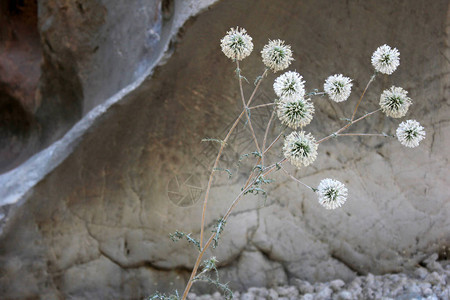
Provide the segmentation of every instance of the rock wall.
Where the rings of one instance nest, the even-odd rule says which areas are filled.
[[[99,48],[110,59],[97,57],[104,68],[80,77],[86,88],[76,88],[85,109],[96,106],[48,153],[19,167],[16,173],[7,173],[0,178],[5,187],[1,197],[17,203],[6,208],[0,246],[0,295],[4,298],[22,298],[40,296],[46,298],[122,298],[137,299],[156,291],[182,290],[196,257],[195,249],[183,242],[172,243],[167,234],[178,229],[198,235],[202,194],[217,145],[200,141],[206,137],[223,137],[240,110],[239,92],[233,64],[220,52],[219,41],[230,27],[243,26],[253,38],[256,51],[240,65],[250,83],[264,70],[258,53],[268,39],[282,39],[292,46],[296,58],[290,69],[299,71],[305,77],[307,89],[321,88],[328,75],[341,73],[354,79],[352,96],[348,102],[341,104],[330,103],[326,98],[314,98],[316,112],[313,122],[305,128],[320,138],[343,125],[339,119],[352,113],[354,105],[373,72],[370,62],[371,52],[384,43],[399,48],[402,64],[392,76],[379,76],[370,88],[359,113],[376,109],[380,93],[392,85],[404,86],[414,102],[406,118],[418,119],[427,131],[427,137],[418,149],[405,149],[394,139],[341,137],[320,145],[318,160],[310,167],[299,170],[287,168],[309,185],[316,186],[322,178],[331,177],[346,183],[350,197],[342,209],[328,212],[318,205],[315,195],[279,172],[272,177],[277,181],[268,187],[268,198],[248,196],[240,203],[228,222],[219,247],[212,252],[219,260],[222,277],[236,291],[255,286],[276,286],[303,280],[315,282],[339,279],[350,281],[359,275],[406,272],[432,252],[440,252],[440,259],[446,259],[449,251],[449,134],[449,48],[448,1],[371,2],[287,1],[249,1],[227,0],[219,3],[189,22],[179,34],[173,55],[160,66],[149,76],[149,67],[137,81],[134,76],[142,65],[142,50],[131,51],[118,70],[129,70],[122,75],[109,71],[109,60],[119,60],[118,53],[109,53],[106,41],[98,40]],[[247,126],[242,122],[233,136],[220,165],[233,171],[233,177],[220,173],[214,183],[208,208],[208,223],[211,227],[222,215],[244,182],[252,161],[251,157],[236,167],[240,155],[254,150]],[[354,131],[393,133],[399,122],[379,114],[355,126]],[[274,101],[272,83],[278,74],[270,74],[263,82],[255,104]],[[121,13],[123,23],[130,29],[137,25],[135,15],[122,6],[106,10],[104,18]],[[251,113],[256,133],[262,134],[271,109],[263,108]],[[206,7],[174,1],[173,18]],[[31,188],[22,188],[19,178],[28,178],[31,166],[46,171],[35,177]],[[122,87],[120,80],[135,80],[135,84],[104,102],[100,101]],[[281,154],[281,145],[277,145],[268,160],[275,161]],[[282,127],[277,122],[269,133],[269,139],[277,136]],[[156,24],[165,18],[160,11],[148,24]],[[111,91],[103,83],[111,73]],[[196,292],[208,291],[208,287],[198,284]],[[172,25],[165,45],[177,27]],[[244,87],[248,96],[252,88],[251,83]],[[123,33],[123,25],[116,30]]]
[[[1,21],[2,29],[2,37],[0,63],[1,70],[0,83],[2,99],[0,110],[4,120],[1,149],[0,172],[9,170],[61,137],[78,121],[92,109],[143,75],[148,68],[157,61],[166,44],[164,40],[170,33],[173,11],[168,1],[155,0],[119,2],[103,1],[64,1],[8,0],[3,2],[0,8],[4,17]]]

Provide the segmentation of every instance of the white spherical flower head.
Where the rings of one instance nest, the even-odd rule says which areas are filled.
[[[278,117],[283,124],[288,126],[293,129],[307,125],[311,122],[314,112],[314,108],[313,104],[309,100],[311,99],[306,99],[302,96],[298,95],[293,96],[281,98],[277,103],[277,113]]]
[[[401,123],[397,129],[396,132],[397,137],[401,144],[407,147],[413,148],[418,146],[420,141],[424,139],[426,134],[423,127],[415,120],[408,120]]]
[[[274,72],[280,71],[286,69],[290,64],[293,59],[292,57],[292,53],[290,45],[284,45],[284,41],[278,40],[270,41],[269,39],[269,43],[263,47],[263,50],[261,51],[263,63]]]
[[[235,60],[241,60],[249,56],[253,49],[252,38],[247,34],[245,29],[237,27],[236,29],[232,28],[228,31],[224,38],[221,39],[221,44],[222,52],[229,58]]]
[[[307,166],[312,163],[316,159],[317,155],[317,151],[318,145],[315,139],[310,133],[306,134],[302,131],[300,132],[293,132],[286,137],[283,148],[284,156],[295,166],[299,168],[303,165],[303,166]]]
[[[405,116],[407,112],[409,107],[412,103],[411,99],[406,95],[409,93],[400,87],[393,86],[389,89],[384,91],[381,95],[379,104],[380,104],[382,110],[387,116],[395,118],[399,118]]]
[[[374,66],[375,70],[381,73],[390,75],[396,70],[400,63],[400,54],[398,50],[387,45],[384,45],[377,48],[377,49],[373,54],[371,58],[372,65]]]
[[[319,198],[319,203],[327,209],[335,209],[342,206],[347,200],[348,191],[344,184],[338,181],[333,179],[328,178],[322,180],[319,185],[317,189],[317,193]]]
[[[325,82],[324,86],[324,90],[332,101],[339,102],[345,101],[349,98],[351,91],[352,86],[351,79],[347,77],[345,77],[341,74],[337,74],[328,77]]]
[[[302,76],[296,72],[289,71],[276,78],[273,87],[275,92],[278,97],[283,97],[297,95],[301,96],[301,97],[305,95],[304,83]]]

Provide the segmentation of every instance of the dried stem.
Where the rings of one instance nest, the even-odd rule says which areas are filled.
[[[209,193],[212,184],[213,176],[214,172],[217,167],[218,163],[226,143],[239,122],[243,116],[245,112],[245,108],[238,117],[228,132],[226,137],[225,138],[222,143],[215,161],[213,165],[212,170],[210,174],[206,190],[203,204],[202,215],[201,225],[200,242],[200,246],[203,247],[204,224],[205,220],[206,210]]]
[[[256,178],[263,176],[263,177],[269,174],[275,170],[277,166],[282,166],[282,165],[286,160],[287,159],[282,159],[282,160],[268,168],[264,172],[260,172],[250,184],[247,183],[244,187],[240,194],[237,196],[228,209],[222,220],[227,220],[235,206],[236,206],[241,198],[250,188],[256,182]]]
[[[376,136],[389,137],[393,137],[384,133],[346,133],[344,134],[337,134],[337,136]]]
[[[261,157],[262,165],[264,166],[265,161],[264,160],[265,147],[267,139],[269,129],[272,121],[274,117],[275,111],[276,110],[273,110],[270,118],[266,127],[266,128],[263,141],[262,148]]]
[[[248,106],[246,103],[243,91],[242,78],[242,77],[240,74],[239,62],[237,59],[236,61],[238,73],[239,85],[241,96],[242,101],[244,109],[246,112],[247,120],[253,139],[255,143],[256,148],[259,154],[260,152],[261,154],[261,149],[260,149],[258,141],[255,133],[253,128],[249,112]]]
[[[266,68],[261,76],[261,78],[256,85],[256,86],[247,103],[247,105],[248,107],[251,103],[256,93],[256,92],[260,85],[263,79],[266,75],[268,71],[268,69]]]
[[[309,92],[311,93],[307,93],[306,96],[321,96],[326,95],[326,92]]]
[[[283,134],[285,130],[286,129],[283,129],[270,145],[265,150],[264,149],[260,158],[258,158],[257,163],[256,161],[255,166],[259,165],[262,160],[263,155],[265,155],[275,144],[281,137]],[[246,186],[247,186],[252,178],[250,175],[245,185]],[[257,178],[260,174],[259,174],[255,177]]]
[[[250,109],[250,110],[264,107],[276,105],[276,103],[268,103],[264,104],[258,105],[251,107],[247,108]]]
[[[375,113],[381,110],[381,108],[377,109],[377,110],[367,113],[361,117],[353,121],[352,124],[356,123]]]
[[[351,121],[353,121],[355,117],[357,110],[369,86],[375,78],[377,73],[375,72],[370,79],[365,88],[356,106],[352,115]]]
[[[264,172],[268,172],[266,173],[264,173],[263,176],[264,176],[272,172],[278,167],[280,167],[286,160],[287,162],[287,158],[283,158],[282,160],[269,166],[264,168]]]
[[[194,267],[189,280],[182,297],[182,300],[184,300],[186,299],[188,294],[191,287],[194,282],[194,277],[195,277],[199,266],[203,256],[208,248],[212,242],[214,238],[215,234],[212,234],[199,254],[196,261],[194,265]]]
[[[336,137],[340,135],[340,133],[348,128],[352,125],[358,122],[375,113],[381,110],[381,108],[366,114],[359,118],[355,120],[351,121],[346,125],[337,131],[333,133],[328,136],[321,139],[322,140],[317,141],[317,144],[319,144],[327,140],[332,137]]]
[[[284,133],[285,129],[283,129],[276,138],[272,142],[267,149],[264,150],[263,154],[264,154],[270,150],[273,146],[281,137]]]
[[[295,177],[286,170],[281,166],[280,166],[283,171],[292,179],[297,182],[312,190],[313,191],[314,191],[316,190],[312,187],[304,183]]]
[[[259,154],[260,153],[261,155],[261,148],[260,148],[257,140],[256,135],[253,128],[250,118],[249,114],[247,113],[246,112],[248,124],[254,141],[255,143],[256,148]]]
[[[242,81],[242,77],[240,73],[240,71],[239,60],[236,60],[237,70],[236,69],[239,82],[240,92],[243,105],[244,109],[248,108],[247,107],[245,100],[243,89]]]
[[[284,159],[279,162],[268,167],[263,172],[259,172],[257,176],[253,177],[253,171],[249,176],[245,185],[241,192],[239,193],[230,206],[222,219],[224,221],[226,221],[230,215],[232,211],[236,206],[242,197],[251,187],[255,183],[257,178],[263,173],[262,176],[265,176],[276,170],[276,167],[281,165],[287,159]],[[209,247],[214,239],[215,235],[213,233],[202,248],[199,254],[195,263],[189,280],[182,297],[183,300],[186,298],[193,283],[199,266],[206,251]],[[267,153],[279,139],[282,136],[284,129],[277,137],[269,146],[263,153]],[[232,129],[236,127],[238,119],[239,121],[245,111],[244,109],[233,126]],[[256,162],[255,166],[259,164],[261,160],[261,156]],[[232,130],[230,128],[229,134],[227,134],[226,141],[229,136]],[[202,229],[204,229],[204,219],[202,219]],[[218,156],[219,159],[223,147],[222,146]],[[209,192],[210,184],[209,181],[207,192]],[[203,208],[205,212],[206,203],[205,201]],[[213,171],[210,176],[211,181]],[[255,89],[259,86],[257,85]]]
[[[249,106],[256,92],[259,87],[262,80],[265,76],[267,72],[266,68],[261,77],[261,80],[259,80],[250,98],[241,113],[236,120],[228,132],[220,148],[216,158],[213,165],[209,178],[205,194],[202,211],[201,229],[200,236],[200,246],[203,247],[204,229],[206,213],[207,204],[214,174],[215,170],[216,169],[226,143],[239,122],[247,111],[245,107]],[[239,73],[239,78],[241,78],[240,75]]]
[[[195,263],[189,280],[182,297],[182,300],[185,300],[193,283],[199,266],[206,251],[209,247],[214,239],[216,233],[213,233],[207,241],[205,245],[199,254]],[[248,179],[246,184],[240,193],[236,197],[228,209],[222,220],[226,221],[230,215],[232,211],[242,197],[250,188],[256,181],[256,178],[250,182],[252,176],[251,172]]]

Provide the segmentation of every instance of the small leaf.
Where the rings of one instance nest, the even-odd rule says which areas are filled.
[[[191,233],[187,234],[183,232],[176,230],[175,233],[169,235],[172,241],[177,242],[184,237],[188,242],[193,244],[197,247],[200,252],[201,250],[200,242],[191,236]]]
[[[261,79],[262,81],[262,76],[258,76],[258,78],[257,76],[254,82],[255,87]]]
[[[228,176],[230,180],[232,176],[232,172],[228,169],[226,169],[217,167],[213,169],[215,170],[213,171],[224,171],[228,173]]]
[[[227,222],[222,219],[219,219],[217,222],[216,226],[215,224],[215,229],[214,229],[211,231],[216,233],[213,240],[214,241],[213,246],[213,248],[216,248],[218,246],[218,242],[220,238],[220,234],[221,234],[226,223]]]
[[[205,138],[200,141],[205,142],[214,142],[218,143],[222,145],[226,145],[226,142],[222,140],[213,138]]]
[[[242,76],[239,77],[242,79],[244,79],[248,84],[249,82],[246,77]]]

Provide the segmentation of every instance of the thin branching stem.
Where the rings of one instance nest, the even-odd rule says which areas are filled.
[[[276,110],[273,110],[270,118],[266,127],[266,128],[263,141],[262,147],[261,158],[262,164],[264,167],[265,159],[264,161],[265,147],[269,130],[271,123],[274,117],[275,111]]]
[[[207,249],[208,249],[212,242],[214,238],[215,234],[212,234],[199,254],[196,261],[194,265],[194,267],[189,280],[182,297],[182,300],[185,300],[193,283],[194,283],[194,279],[196,275],[198,268],[201,262],[201,260]]]
[[[381,108],[366,114],[359,118],[355,120],[351,121],[346,125],[337,131],[317,141],[317,144],[319,144],[333,137],[336,137],[340,135],[340,133],[348,128],[352,125],[358,122],[375,113],[381,110]]]
[[[375,136],[386,137],[390,137],[392,136],[382,133],[346,133],[342,134],[338,134],[337,136]]]
[[[361,117],[355,120],[354,120],[352,124],[356,123],[375,113],[382,110],[381,109],[381,108],[377,109],[377,110],[367,113]]]
[[[259,165],[261,163],[263,155],[265,155],[276,143],[283,135],[283,134],[285,130],[284,128],[279,134],[265,150],[263,150],[261,157],[260,156],[255,164],[255,166]],[[253,179],[252,173],[247,180],[246,184],[243,186],[247,186],[250,182],[252,178]],[[258,174],[253,178],[257,178],[260,174]]]
[[[236,206],[239,202],[242,197],[253,185],[260,176],[265,176],[278,169],[287,159],[285,158],[280,161],[266,168],[265,168],[263,172],[259,172],[258,176],[257,176],[252,179],[253,171],[249,176],[247,182],[240,193],[236,197],[230,206],[221,221],[226,221],[230,215],[232,211]],[[192,285],[197,272],[199,266],[206,251],[214,240],[215,234],[214,232],[209,238],[200,252],[195,263],[189,280],[182,297],[182,300],[186,299]],[[272,147],[281,135],[281,133],[272,143],[266,150],[267,151]],[[259,164],[261,159],[260,157],[255,165]]]
[[[312,187],[306,184],[295,177],[287,171],[284,167],[280,166],[280,167],[290,178],[299,183],[312,190],[313,191],[314,191],[316,190]]]
[[[213,179],[213,176],[219,162],[221,155],[226,144],[229,138],[243,116],[244,116],[245,112],[245,108],[238,117],[228,132],[227,135],[223,141],[220,148],[210,174],[205,194],[202,211],[201,229],[200,238],[200,246],[203,247],[204,223],[205,221],[206,210],[209,194]]]
[[[251,109],[256,109],[264,107],[276,105],[276,103],[265,103],[267,104],[262,104],[250,107],[247,109],[253,110]]]
[[[283,136],[285,129],[283,129],[279,134],[272,142],[267,149],[264,150],[263,154],[264,154],[270,150],[274,145],[281,137],[282,136]]]
[[[259,165],[261,162],[263,167],[264,165],[264,156],[273,146],[279,139],[282,135],[284,131],[284,128],[280,133],[275,139],[269,146],[266,150],[265,147],[269,128],[272,120],[273,120],[274,113],[273,111],[270,119],[266,128],[265,134],[263,142],[263,149],[260,156],[255,164],[255,166]],[[246,186],[248,185],[250,181],[253,177],[254,176],[250,175],[245,185]],[[258,176],[254,177],[257,178],[257,177]]]
[[[375,78],[377,73],[375,72],[370,79],[365,88],[356,106],[352,115],[351,121],[353,121],[355,117],[357,110],[369,86],[373,81]]]
[[[246,103],[243,91],[242,78],[242,76],[240,74],[239,62],[237,59],[236,61],[238,73],[239,85],[242,101],[244,109],[246,112],[247,120],[253,139],[255,143],[256,148],[259,154],[260,152],[261,154],[261,150],[259,146],[259,145],[255,132],[253,128],[249,111],[248,106]]]
[[[232,211],[238,203],[239,201],[242,197],[250,188],[255,183],[256,179],[256,177],[251,183],[247,183],[246,185],[240,193],[234,200],[230,206],[222,219],[226,221],[230,215]]]
[[[255,143],[256,148],[259,154],[260,152],[261,154],[261,149],[258,143],[256,135],[254,130],[250,119],[251,119],[248,113],[246,114],[247,116],[248,124],[254,141]]]
[[[216,234],[214,232],[209,238],[200,252],[195,263],[189,280],[182,297],[182,300],[185,300],[193,283],[199,266],[206,251],[209,247],[213,241]],[[249,179],[246,184],[242,190],[236,197],[230,206],[226,213],[222,219],[222,221],[226,221],[234,207],[235,207],[241,198],[250,188],[256,181],[256,179],[254,179],[250,184],[250,178],[253,176],[250,173],[249,178]]]
[[[318,92],[318,91],[316,92],[312,91],[314,92],[307,93],[306,96],[322,96],[326,95],[326,92]]]
[[[242,77],[240,71],[239,60],[236,60],[237,70],[237,76],[238,76],[240,92],[243,105],[244,109],[248,108],[247,107],[244,95],[242,81]]]
[[[238,203],[239,201],[242,197],[255,183],[257,178],[261,176],[265,176],[276,170],[277,166],[281,166],[286,160],[287,159],[282,159],[282,160],[270,167],[266,170],[264,172],[260,172],[251,183],[247,183],[239,194],[235,199],[230,206],[222,219],[224,221],[226,221],[230,215],[232,211]]]
[[[202,210],[202,216],[200,234],[200,244],[203,248],[204,229],[206,213],[207,204],[212,183],[213,179],[214,173],[217,167],[224,148],[229,138],[241,119],[247,112],[246,108],[244,108],[228,132],[220,148],[216,158],[213,165],[209,178],[205,194]],[[246,105],[247,108],[250,104],[255,94],[267,72],[266,68],[263,73],[254,90]]]
[[[268,71],[268,69],[266,68],[261,76],[261,79],[259,80],[258,81],[255,88],[252,93],[247,103],[247,108],[251,103],[252,102],[257,90],[259,87],[262,81],[262,80],[266,75]]]
[[[272,172],[281,167],[282,164],[286,161],[287,161],[287,158],[283,158],[283,159],[276,163],[272,164],[271,165],[264,168],[264,172],[263,172],[262,176],[265,176]]]

